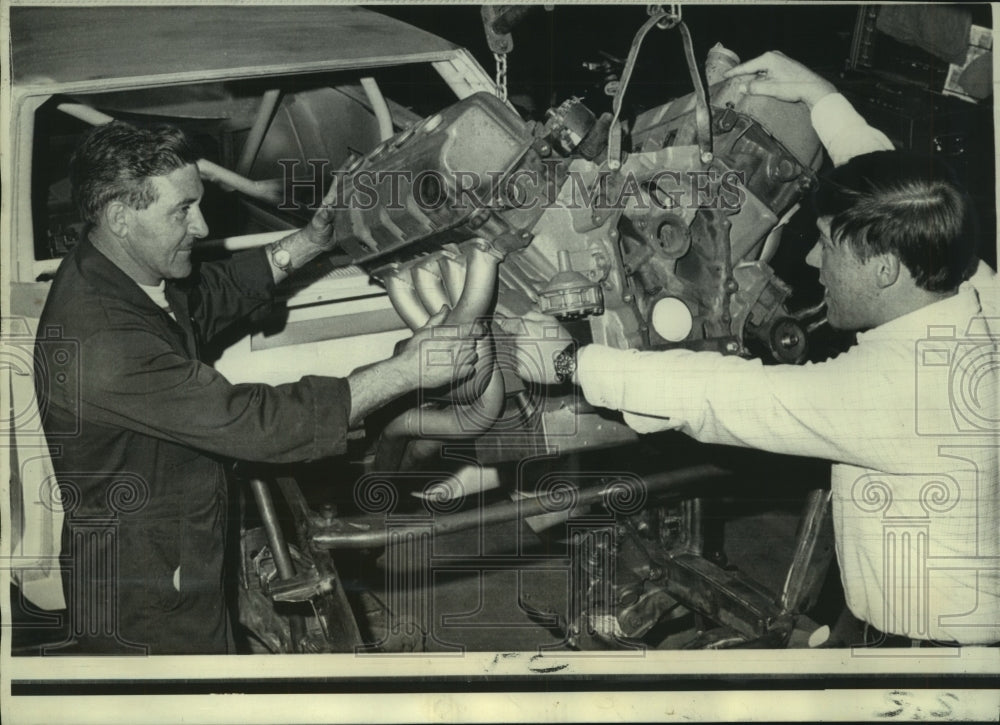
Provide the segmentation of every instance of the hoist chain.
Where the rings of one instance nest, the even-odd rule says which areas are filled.
[[[507,84],[507,53],[494,53],[494,57],[496,65],[496,94],[499,99],[503,101],[507,100],[508,91]]]

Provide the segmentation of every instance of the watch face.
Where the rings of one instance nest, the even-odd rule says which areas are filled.
[[[290,263],[290,253],[286,250],[282,249],[275,252],[274,251],[273,258],[276,265],[283,268]]]
[[[555,354],[553,358],[554,369],[557,381],[564,383],[570,381],[576,369],[576,346],[572,342],[567,348]]]

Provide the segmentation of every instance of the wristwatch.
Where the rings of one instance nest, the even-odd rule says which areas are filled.
[[[560,383],[565,383],[572,382],[573,376],[577,368],[577,346],[576,342],[571,342],[567,347],[553,355],[553,362],[556,379]]]
[[[274,266],[283,272],[288,273],[291,271],[291,255],[289,251],[280,247],[272,247],[269,251]]]

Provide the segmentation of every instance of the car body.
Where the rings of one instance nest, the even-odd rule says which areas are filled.
[[[304,224],[338,170],[347,168],[346,194],[354,199],[361,189],[353,170],[469,171],[532,170],[547,156],[588,183],[600,177],[599,149],[608,133],[572,99],[555,110],[544,129],[521,119],[466,49],[372,11],[353,6],[11,7],[11,87],[3,186],[12,317],[19,319],[23,345],[30,344],[51,276],[84,229],[70,198],[66,167],[74,142],[91,126],[117,117],[139,124],[171,123],[184,129],[203,149],[199,167],[207,183],[202,208],[212,232],[196,251],[206,257],[265,244]],[[233,382],[284,383],[317,371],[336,376],[387,356],[414,325],[401,301],[421,314],[446,295],[455,309],[474,316],[484,314],[496,289],[499,307],[510,320],[541,299],[555,319],[567,322],[588,318],[593,339],[624,347],[664,343],[648,333],[645,319],[670,289],[683,289],[699,323],[690,326],[694,347],[740,351],[751,312],[763,340],[781,317],[787,290],[759,257],[777,243],[780,225],[812,178],[820,150],[804,112],[749,98],[733,84],[719,84],[716,99],[746,123],[718,144],[717,164],[759,157],[789,173],[760,177],[744,210],[705,209],[712,220],[685,232],[697,209],[611,208],[607,214],[585,206],[459,210],[395,209],[381,197],[373,209],[352,208],[339,232],[344,253],[285,289],[272,323],[211,353],[215,366]],[[543,395],[538,406],[500,369],[504,341],[498,339],[487,388],[469,403],[389,422],[378,438],[373,470],[395,472],[392,485],[429,487],[420,493],[432,502],[442,498],[441,473],[428,477],[419,459],[448,437],[476,452],[444,473],[445,501],[501,484],[491,465],[549,459],[558,471],[557,451],[632,443],[637,436],[619,420],[581,404],[574,394]],[[337,586],[328,550],[368,548],[392,531],[391,516],[329,517],[322,524],[303,509],[297,517],[301,546],[314,563],[287,598],[319,591],[327,626],[346,619],[347,605]],[[695,171],[712,156],[690,142],[704,99],[692,95],[648,110],[637,119],[624,171],[654,185],[658,170]],[[652,592],[634,632],[643,631],[698,587],[728,592],[728,579],[689,548],[691,538],[679,529],[671,539],[687,566],[712,569],[693,590]],[[732,621],[745,621],[744,635],[779,642],[790,633],[790,618],[764,594],[731,598]],[[254,581],[273,581],[275,571],[247,548],[256,531],[244,538],[245,611],[267,620],[271,603]],[[638,262],[647,291],[628,294],[630,272],[615,252],[620,218],[636,259],[654,246],[654,262]],[[508,501],[484,515],[511,518],[547,511],[544,497],[530,506]],[[585,472],[579,477],[580,495],[593,503],[607,498],[603,477]],[[551,483],[551,475],[539,471],[531,481],[502,481],[505,495]],[[321,650],[357,645],[357,629],[339,638],[319,636]],[[694,248],[685,283],[675,273],[694,236]],[[698,507],[687,501],[667,517],[688,522]],[[459,521],[444,517],[441,526],[479,526],[475,509]],[[529,522],[565,523],[569,511],[529,518]],[[590,136],[595,156],[573,156],[582,137]],[[272,651],[296,647],[271,627]],[[730,273],[753,295],[727,293]],[[625,480],[637,493],[652,480],[630,474]],[[444,290],[437,272],[454,273],[459,281]],[[378,481],[364,474],[357,481],[359,495]],[[689,476],[683,471],[656,484],[670,487]],[[694,468],[691,477],[716,476],[716,468]],[[496,281],[501,248],[511,259]],[[324,473],[337,479],[346,475],[337,462]],[[576,614],[583,622],[604,616],[595,610]],[[392,296],[413,279],[415,292]],[[729,215],[735,220],[732,253],[729,244]]]
[[[364,195],[354,170],[568,173],[597,189],[612,147],[610,113],[602,122],[572,98],[552,110],[544,125],[528,123],[497,95],[495,85],[466,49],[379,13],[353,6],[11,7],[10,93],[4,96],[3,265],[10,282],[3,290],[11,350],[34,345],[35,323],[60,258],[82,233],[64,173],[72,144],[91,125],[116,117],[147,125],[165,121],[182,126],[204,149],[205,209],[211,232],[198,251],[205,257],[267,244],[304,223],[338,170],[346,170],[348,195]],[[782,362],[805,361],[806,318],[823,306],[791,313],[792,288],[769,265],[823,158],[805,106],[749,96],[729,81],[674,100],[658,97],[670,85],[636,84],[654,100],[630,118],[621,180],[629,173],[642,182],[629,204],[542,205],[533,209],[501,204],[476,209],[439,211],[404,205],[353,207],[340,227],[342,253],[281,291],[282,304],[265,327],[212,352],[212,363],[232,381],[290,382],[305,374],[345,375],[356,367],[390,356],[394,347],[446,300],[473,318],[499,313],[514,321],[537,306],[578,333],[574,336],[622,348],[664,349],[677,346]],[[412,545],[429,580],[433,554],[420,548],[430,536],[486,528],[484,522],[567,526],[563,542],[571,538],[574,516],[592,506],[610,512],[601,519],[608,535],[628,535],[613,557],[591,530],[582,540],[598,553],[583,563],[546,551],[508,560],[511,570],[550,564],[560,577],[586,574],[588,591],[609,594],[584,603],[560,601],[535,609],[532,616],[579,606],[564,618],[564,634],[575,648],[629,647],[665,619],[694,612],[724,626],[690,646],[786,646],[800,609],[816,599],[832,550],[822,489],[810,492],[789,575],[767,591],[725,566],[722,551],[703,547],[702,498],[719,491],[716,479],[747,481],[740,459],[678,435],[638,441],[619,416],[587,404],[569,389],[533,390],[496,361],[512,359],[510,340],[491,332],[498,351],[484,391],[465,408],[440,398],[420,401],[360,442],[372,445],[350,461],[321,462],[321,497],[339,487],[340,513],[310,511],[303,496],[291,496],[303,556],[312,557],[302,577],[274,586],[277,567],[262,551],[273,544],[260,530],[244,540],[244,591],[253,601],[248,608],[267,622],[275,601],[312,601],[317,590],[328,625],[312,629],[322,651],[341,651],[357,644],[357,631],[328,636],[330,624],[345,612],[344,596],[326,598],[336,580],[331,551],[365,569],[367,555],[393,537]],[[743,192],[735,207],[698,203],[661,206],[661,173],[742,172]],[[423,585],[388,592],[416,613],[380,611],[397,630],[414,631],[434,622],[414,592]],[[661,301],[687,315],[680,333],[664,332],[655,323],[655,310]],[[785,461],[765,481],[803,479],[823,486],[813,467],[801,476]],[[293,651],[288,628],[270,627],[271,651]],[[736,458],[738,475],[689,462]],[[421,412],[459,411],[456,424],[423,426],[434,418]],[[397,498],[423,516],[399,515],[378,505]],[[697,120],[711,100],[715,124],[706,137]],[[18,380],[32,375],[30,358],[9,364]],[[388,635],[375,646],[395,650],[415,648]],[[435,563],[474,571],[477,557]],[[385,431],[417,410],[388,446]],[[657,541],[636,546],[630,527]],[[467,289],[479,289],[476,305],[462,305]],[[611,505],[634,494],[638,510]],[[501,535],[491,534],[497,547],[515,546]],[[621,446],[602,460],[592,451]],[[488,270],[471,284],[473,266]],[[609,601],[626,604],[610,617]]]
[[[8,272],[11,313],[29,320],[38,318],[52,274],[82,226],[70,199],[65,165],[74,140],[91,124],[110,116],[141,123],[172,122],[204,141],[213,160],[255,180],[278,178],[298,161],[292,172],[308,174],[314,170],[307,162],[322,157],[329,173],[353,153],[366,153],[380,141],[378,122],[359,79],[382,77],[395,90],[408,88],[408,80],[420,78],[429,103],[447,103],[494,86],[467,50],[407,24],[362,8],[345,6],[296,6],[86,7],[10,7],[11,57],[3,177],[4,267]],[[286,295],[291,313],[282,335],[246,338],[227,351],[217,365],[235,381],[252,380],[275,383],[296,379],[324,353],[322,342],[336,344],[337,355],[325,355],[325,369],[337,375],[389,354],[404,327],[382,292],[357,268],[346,264],[325,278],[298,285]],[[201,247],[232,250],[265,244],[302,223],[305,213],[279,218],[234,193],[211,189],[208,202],[224,210],[209,214],[210,237]],[[421,117],[385,93],[399,129]],[[276,349],[293,342],[300,345],[294,370]],[[243,145],[256,122],[264,128],[245,159]],[[318,337],[316,319],[330,317],[341,319]],[[367,338],[352,346],[330,342],[360,335]],[[218,223],[219,217],[235,217],[240,221]]]
[[[62,607],[58,573],[51,562],[58,551],[62,506],[47,506],[38,493],[53,481],[32,380],[41,376],[31,359],[37,324],[53,277],[63,257],[83,233],[83,223],[71,199],[67,173],[69,153],[90,126],[118,117],[140,125],[175,124],[196,139],[211,168],[249,193],[207,182],[205,204],[211,231],[195,252],[203,258],[267,244],[307,220],[333,170],[351,155],[369,152],[386,132],[372,106],[386,105],[398,130],[421,120],[420,107],[436,108],[476,92],[493,90],[492,81],[465,49],[401,21],[358,7],[331,5],[89,6],[81,7],[4,7],[9,33],[4,71],[2,161],[2,284],[4,397],[15,410],[4,429],[18,440],[3,494],[10,502],[11,546],[23,569],[15,577],[39,606],[55,610]],[[380,287],[348,259],[339,256],[331,267],[282,289],[276,317],[278,332],[249,334],[216,351],[214,363],[233,382],[287,383],[318,369],[335,376],[391,355],[395,342],[410,334]],[[274,197],[254,195],[254,189],[285,191],[284,171],[295,166],[308,175],[316,158],[325,165],[303,188],[304,201],[281,213]],[[406,92],[419,77],[422,94],[414,102]],[[379,93],[375,78],[403,95]]]

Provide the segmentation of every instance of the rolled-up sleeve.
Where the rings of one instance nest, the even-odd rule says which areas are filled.
[[[208,365],[179,354],[170,343],[141,324],[97,333],[82,344],[82,398],[86,419],[151,435],[212,453],[245,460],[278,463],[313,460],[344,452],[351,404],[348,381],[331,377],[306,376],[296,383],[276,386],[257,384],[232,384]]]

